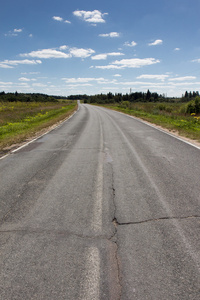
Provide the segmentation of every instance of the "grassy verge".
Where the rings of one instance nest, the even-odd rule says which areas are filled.
[[[105,107],[125,113],[131,115],[135,116],[149,122],[153,123],[169,130],[178,132],[179,134],[183,136],[200,142],[200,116],[194,114],[190,115],[185,113],[185,104],[183,103],[131,103],[125,102],[127,103],[108,105],[102,105]]]
[[[48,103],[38,103],[33,102],[29,103],[15,102],[6,102],[0,103],[0,150],[3,154],[11,145],[22,142],[31,137],[32,137],[42,130],[43,130],[66,118],[70,115],[76,110],[77,106],[76,102],[68,101],[63,102],[53,103],[46,102]]]

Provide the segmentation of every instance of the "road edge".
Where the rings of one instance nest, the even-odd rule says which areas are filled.
[[[150,122],[146,121],[142,119],[125,113],[117,111],[118,110],[113,110],[109,108],[103,107],[104,108],[109,110],[114,111],[118,113],[129,117],[139,121],[142,123],[143,123],[164,133],[181,141],[200,150],[200,143],[196,141],[180,135],[177,133],[178,134],[173,133],[167,129],[163,127]],[[96,106],[99,107],[101,106]]]
[[[6,154],[0,157],[0,161],[1,160],[14,153],[25,147],[35,141],[44,136],[50,132],[63,125],[63,123],[64,123],[71,119],[79,110],[79,106],[78,104],[78,108],[69,116],[63,120],[57,123],[59,124],[55,124],[51,126],[51,128],[46,131],[42,134],[34,138],[27,142],[22,143],[20,146],[15,149],[10,151]]]

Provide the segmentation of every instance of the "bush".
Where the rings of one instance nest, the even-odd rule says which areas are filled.
[[[125,108],[130,108],[130,102],[128,101],[123,101],[121,105],[121,107],[127,109]]]
[[[190,101],[187,106],[186,111],[186,112],[190,114],[192,113],[199,114],[200,112],[200,97],[196,97],[195,100]]]

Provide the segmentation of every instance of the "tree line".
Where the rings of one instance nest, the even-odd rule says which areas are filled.
[[[14,93],[10,93],[0,92],[0,101],[3,102],[9,101],[10,102],[18,101],[23,102],[57,102],[62,99],[71,100],[77,100],[77,99],[81,100],[85,103],[96,103],[101,104],[118,103],[122,103],[126,101],[131,102],[180,102],[188,102],[194,100],[199,97],[199,92],[197,91],[190,92],[186,91],[181,98],[171,97],[167,97],[163,94],[159,94],[155,92],[151,93],[148,89],[147,92],[138,92],[122,94],[123,93],[116,93],[114,94],[110,92],[106,94],[87,95],[85,94],[71,95],[66,97],[60,96],[50,96],[45,94],[39,93],[20,93],[16,92]]]
[[[165,99],[165,95],[160,95],[157,93],[152,93],[148,90],[146,93],[142,92],[136,92],[128,94],[116,93],[114,94],[110,92],[106,94],[98,94],[89,96],[85,94],[83,95],[71,95],[66,98],[73,100],[77,99],[82,100],[86,103],[97,103],[101,104],[112,103],[119,103],[125,101],[133,102],[137,101],[137,102],[162,101]]]
[[[192,91],[188,92],[187,90],[183,96],[182,94],[182,100],[188,101],[189,100],[193,99],[197,97],[199,97],[199,92],[197,91],[190,92]]]
[[[116,93],[114,94],[110,92],[106,94],[98,94],[89,96],[84,94],[85,95],[74,95],[68,96],[68,99],[75,100],[77,99],[82,100],[86,103],[95,103],[102,104],[117,103],[121,103],[125,101],[134,102],[171,102],[171,103],[180,101],[181,102],[187,102],[200,96],[198,91],[188,92],[186,91],[184,95],[183,94],[181,98],[171,97],[167,97],[163,94],[159,94],[155,92],[151,93],[148,89],[147,92],[136,92],[128,94]]]
[[[38,93],[20,93],[16,92],[14,93],[10,93],[0,92],[0,101],[3,102],[18,102],[16,101],[23,102],[58,102],[58,98],[44,94]]]

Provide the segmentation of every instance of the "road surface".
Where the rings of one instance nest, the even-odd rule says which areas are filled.
[[[136,119],[104,108],[87,105],[79,105],[79,110],[73,117],[49,133],[15,152],[0,160],[0,300],[45,299],[93,300],[166,299],[200,299],[200,149],[192,146]]]

